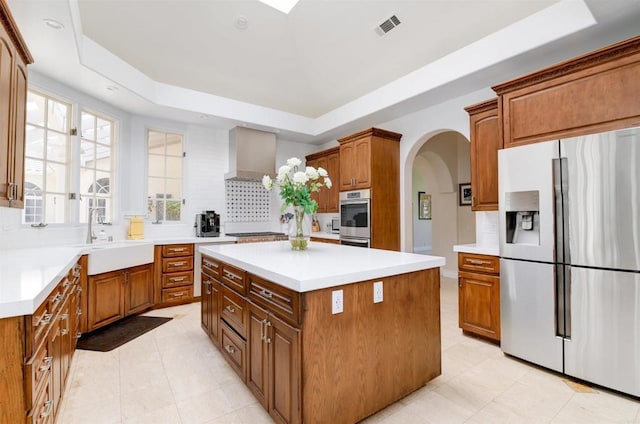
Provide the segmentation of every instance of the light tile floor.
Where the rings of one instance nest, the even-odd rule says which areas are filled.
[[[151,423],[156,424],[273,423],[270,418],[229,367],[200,328],[200,304],[192,304],[152,311],[147,315],[172,316],[173,320],[111,352],[105,353],[77,350],[72,365],[70,379],[58,417],[57,424],[81,424]],[[366,420],[366,424],[447,423],[640,423],[640,403],[630,398],[614,394],[601,388],[573,387],[561,376],[505,356],[497,346],[462,334],[457,325],[457,281],[444,278],[442,282],[441,298],[442,320],[442,374],[424,387]]]

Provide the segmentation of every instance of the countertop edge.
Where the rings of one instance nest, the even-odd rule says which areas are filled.
[[[499,249],[496,245],[496,247],[479,246],[475,244],[465,244],[461,245],[453,245],[453,252],[465,253],[480,254],[491,256],[499,256]]]

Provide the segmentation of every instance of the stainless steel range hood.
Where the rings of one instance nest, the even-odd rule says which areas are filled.
[[[240,127],[236,127],[229,131],[229,172],[225,174],[225,180],[260,181],[264,175],[274,176],[276,172],[276,135],[272,133]]]

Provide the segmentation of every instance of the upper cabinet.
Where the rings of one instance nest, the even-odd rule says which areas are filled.
[[[344,139],[339,140],[341,144],[340,149],[341,162],[340,183],[340,190],[344,191],[370,188],[371,184],[371,137],[367,136],[363,138],[350,139],[353,135]]]
[[[498,150],[503,147],[498,110],[498,98],[464,108],[470,114],[470,133],[472,204],[472,210],[481,211],[498,210]]]
[[[0,1],[0,151],[0,206],[5,206],[22,208],[24,203],[24,162],[27,80],[27,72],[26,65],[34,62],[4,1]]]
[[[312,194],[312,198],[318,203],[318,213],[339,213],[339,193],[340,171],[340,158],[339,147],[333,148],[314,153],[306,156],[306,165],[316,168],[321,167],[326,170],[332,182],[331,189],[323,188],[318,192]]]
[[[542,141],[618,129],[640,125],[640,50],[640,36],[633,38],[556,65],[493,87],[494,91],[500,96],[500,104],[504,143],[505,148]]]

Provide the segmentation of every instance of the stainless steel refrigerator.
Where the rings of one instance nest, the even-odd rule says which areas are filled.
[[[501,348],[506,353],[577,378],[640,397],[640,128],[623,130],[533,144],[499,151],[499,204],[501,275]]]

